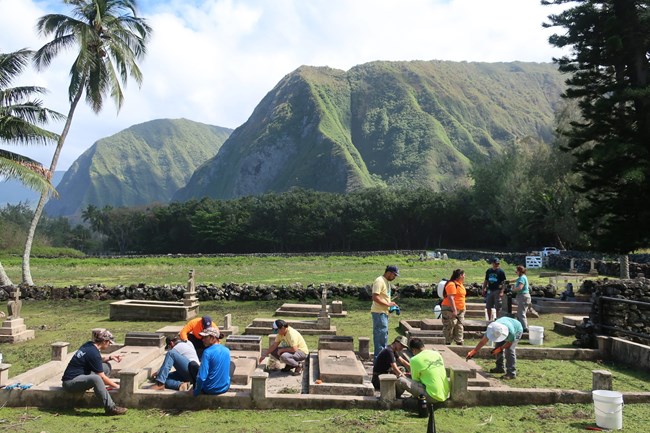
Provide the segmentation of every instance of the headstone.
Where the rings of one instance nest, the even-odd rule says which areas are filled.
[[[630,279],[629,266],[629,256],[627,255],[622,255],[619,260],[620,266],[620,278],[623,279]]]
[[[570,272],[573,273],[577,273],[577,269],[575,267],[575,258],[571,258],[570,261]]]
[[[444,260],[448,260],[448,256],[447,253],[444,253],[442,259]]]
[[[333,314],[343,314],[343,305],[342,301],[332,301],[330,309],[330,312]]]
[[[10,294],[10,298],[7,305],[8,315],[8,319],[16,319],[20,318],[20,313],[22,306],[22,302],[20,299],[21,292],[19,287],[11,288]]]
[[[7,319],[2,322],[2,327],[0,327],[0,343],[14,343],[29,340],[34,338],[35,334],[33,330],[28,330],[24,323],[24,319],[20,317],[22,302],[20,299],[21,292],[19,287],[13,287],[10,292],[10,299],[7,304],[8,315]]]
[[[189,308],[191,307],[196,309],[196,314],[198,314],[198,299],[196,295],[194,275],[194,270],[190,270],[187,284],[186,291],[183,296],[184,297],[183,302],[184,307]]]
[[[598,276],[598,272],[595,267],[595,260],[593,257],[590,261],[590,267],[589,276]]]
[[[361,359],[366,360],[370,359],[370,339],[367,337],[359,337],[358,340],[359,346],[358,350],[358,354]]]

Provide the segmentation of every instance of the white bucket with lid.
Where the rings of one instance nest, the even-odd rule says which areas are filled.
[[[533,345],[542,345],[543,343],[544,331],[544,327],[540,326],[529,326],[528,330],[529,334],[529,343]]]
[[[593,390],[592,393],[594,404],[596,423],[598,427],[606,429],[615,430],[622,429],[623,423],[623,397],[620,392],[605,390]]]

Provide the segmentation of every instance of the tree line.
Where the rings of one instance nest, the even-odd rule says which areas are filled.
[[[103,238],[103,250],[119,253],[161,254],[172,253],[235,253],[457,248],[493,248],[518,250],[548,245],[571,248],[588,248],[585,236],[578,230],[574,213],[580,197],[571,189],[570,155],[545,145],[532,143],[515,143],[507,154],[477,166],[472,172],[473,183],[471,187],[438,192],[425,188],[396,189],[383,187],[364,189],[346,194],[339,194],[297,189],[282,193],[272,193],[229,200],[202,199],[179,203],[132,208],[121,208],[88,206],[82,213],[83,220]]]

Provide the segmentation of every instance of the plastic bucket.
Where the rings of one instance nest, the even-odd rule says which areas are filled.
[[[528,331],[529,329],[529,340],[530,344],[535,345],[542,345],[543,343],[544,331],[544,327],[540,326],[529,326]]]
[[[592,392],[594,404],[596,423],[598,427],[606,429],[615,430],[622,429],[623,423],[623,397],[620,392],[605,390],[594,390]]]

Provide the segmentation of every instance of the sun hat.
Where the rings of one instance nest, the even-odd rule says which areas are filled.
[[[496,342],[500,342],[506,339],[509,333],[507,326],[501,323],[493,322],[488,325],[486,332],[486,337],[491,341]]]
[[[394,339],[394,342],[398,342],[400,344],[405,348],[409,347],[408,346],[408,341],[406,337],[404,336],[399,336]]]

